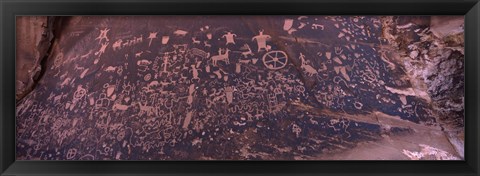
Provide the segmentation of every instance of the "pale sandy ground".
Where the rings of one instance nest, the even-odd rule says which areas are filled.
[[[347,151],[331,154],[323,154],[315,158],[311,158],[309,159],[328,160],[411,160],[408,156],[403,153],[404,150],[408,150],[412,152],[419,152],[423,149],[419,144],[424,144],[447,152],[452,155],[461,159],[460,156],[456,155],[456,151],[442,132],[438,131],[425,131],[416,134],[400,136],[390,136],[384,135],[384,139],[382,141],[374,142],[363,143],[358,145],[357,147]],[[432,155],[431,158],[423,158],[426,159],[436,159]]]

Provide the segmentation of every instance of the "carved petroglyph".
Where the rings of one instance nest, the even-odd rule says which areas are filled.
[[[318,73],[312,66],[308,65],[307,60],[305,60],[305,55],[302,53],[301,52],[299,57],[301,60],[301,67],[307,74],[307,75],[311,77],[312,76],[315,74],[319,74]]]
[[[240,49],[247,50],[242,52],[241,51],[241,55],[245,58],[249,58],[247,57],[252,56],[254,55],[249,45],[248,44],[244,44],[244,46]]]
[[[186,36],[186,35],[188,32],[184,30],[178,30],[174,31],[174,34],[178,36]]]
[[[95,37],[95,40],[99,40],[99,44],[102,43],[103,39],[104,40],[107,42],[109,41],[109,37],[108,39],[107,35],[110,30],[111,29],[106,28],[102,30],[101,30],[99,35],[96,39]]]
[[[192,54],[192,55],[200,57],[202,59],[208,58],[210,57],[210,53],[208,53],[203,50],[197,48],[193,48],[188,51]]]
[[[312,29],[317,29],[324,30],[324,28],[325,30],[324,25],[318,24],[312,24]]]
[[[272,36],[263,34],[264,30],[260,30],[259,33],[259,35],[253,37],[252,40],[252,41],[256,40],[257,42],[258,51],[256,52],[260,52],[263,49],[267,51],[271,50],[270,49],[270,47],[268,47],[266,43],[268,39],[271,39],[271,37]]]
[[[215,55],[211,57],[212,62],[214,66],[218,66],[217,63],[219,61],[223,61],[227,64],[229,64],[229,55],[230,51],[227,47],[227,49],[221,49],[221,47],[218,51],[218,55]]]
[[[270,51],[263,55],[262,60],[263,62],[266,67],[272,70],[276,70],[284,68],[287,64],[288,62],[288,58],[286,53],[282,51]]]
[[[105,51],[107,47],[109,44],[108,42],[106,43],[101,44],[101,49],[100,47],[99,51],[95,52],[95,55],[99,57],[94,61],[94,64],[98,63],[98,58],[100,58],[100,57],[104,52],[105,54]]]
[[[200,80],[199,76],[199,72],[203,71],[202,70],[197,68],[198,63],[197,65],[191,65],[191,69],[192,75],[193,76],[192,80],[196,80],[198,81]]]
[[[425,124],[436,124],[432,117],[434,113],[405,76],[401,66],[389,52],[387,43],[377,36],[381,33],[382,24],[374,21],[377,17],[323,16],[280,16],[272,23],[248,25],[232,21],[212,20],[220,17],[198,16],[174,20],[163,17],[150,17],[150,19],[165,19],[141,21],[142,17],[120,17],[126,21],[118,25],[115,20],[89,24],[95,26],[75,37],[76,41],[82,37],[82,42],[75,43],[69,38],[57,38],[64,48],[53,49],[51,57],[53,61],[45,63],[49,68],[35,89],[17,105],[18,153],[20,158],[38,158],[48,160],[64,159],[75,160],[103,160],[248,159],[295,158],[323,157],[323,153],[344,152],[362,142],[378,141],[400,132],[406,136],[427,129]],[[424,58],[427,53],[418,48],[407,48],[411,50],[402,58]],[[386,117],[376,111],[396,115]],[[89,20],[73,20],[82,23]],[[435,129],[431,134],[435,134],[440,130]],[[248,15],[244,21],[250,21]],[[414,152],[405,152],[410,156]],[[75,27],[70,32],[79,30]]]
[[[221,37],[226,39],[226,45],[231,44],[235,44],[234,37],[238,36],[237,35],[233,33],[229,32],[228,32]]]

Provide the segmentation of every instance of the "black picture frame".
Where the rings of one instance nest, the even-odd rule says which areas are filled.
[[[187,0],[162,0],[158,1],[140,0],[108,0],[104,1],[86,0],[0,0],[1,25],[0,68],[0,172],[2,176],[39,175],[326,175],[407,175],[470,176],[479,175],[480,142],[479,131],[479,101],[478,86],[480,78],[479,72],[480,26],[480,4],[478,0],[298,0],[205,0],[201,1]],[[15,16],[22,15],[168,15],[273,15],[277,14],[288,15],[410,15],[465,15],[465,118],[465,161],[460,161],[15,161],[15,66]]]

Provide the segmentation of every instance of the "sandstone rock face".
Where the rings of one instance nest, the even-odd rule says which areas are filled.
[[[463,32],[443,27],[430,17],[324,16],[221,16],[93,17],[58,17],[53,24],[55,37],[47,59],[40,66],[45,70],[33,90],[17,103],[17,158],[23,160],[292,160],[367,159],[463,159],[463,138],[459,132],[463,127]],[[435,30],[444,37],[439,37],[429,30],[428,26],[436,26]]]
[[[397,33],[396,39],[411,40],[407,43],[389,42],[399,49],[398,55],[403,58],[403,67],[408,70],[407,74],[410,80],[421,84],[420,89],[427,92],[432,102],[432,108],[436,115],[437,120],[445,130],[451,142],[463,157],[464,121],[464,50],[463,16],[432,16],[430,22],[430,30],[426,29],[418,30],[412,38],[411,31],[398,28],[398,26],[391,25],[387,27],[391,33]],[[410,52],[410,58],[401,56],[406,54]]]
[[[21,99],[33,89],[41,74],[41,62],[47,53],[51,43],[50,42],[53,38],[52,28],[48,21],[47,17],[35,16],[20,16],[16,18],[16,83],[17,92],[16,97],[17,101]]]

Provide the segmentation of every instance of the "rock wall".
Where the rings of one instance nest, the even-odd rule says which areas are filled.
[[[394,51],[395,58],[393,60],[404,68],[411,81],[416,85],[417,89],[421,92],[427,92],[438,121],[449,137],[451,142],[456,148],[459,153],[463,156],[464,132],[464,51],[464,34],[463,30],[464,20],[463,16],[434,16],[430,17],[425,17],[421,20],[414,22],[400,18],[388,17],[383,19],[385,35],[391,45],[395,47],[399,51]]]
[[[54,17],[50,17],[42,16],[18,16],[16,19],[16,90],[16,99],[17,101],[21,99],[32,90],[40,78],[42,70],[42,60],[46,57],[53,38],[52,27],[54,21]]]
[[[245,160],[375,159],[459,159],[463,157],[463,139],[458,132],[464,127],[460,115],[464,105],[458,102],[462,94],[463,76],[461,71],[463,55],[460,33],[455,32],[455,38],[444,31],[463,31],[447,28],[434,17],[330,16],[175,16],[139,17],[121,16],[107,17],[99,16],[60,17],[48,23],[55,37],[44,60],[33,59],[29,68],[37,71],[25,75],[34,85],[32,91],[19,101],[17,108],[17,159],[27,160]],[[372,146],[382,155],[372,155]],[[444,116],[449,113],[459,116]]]

